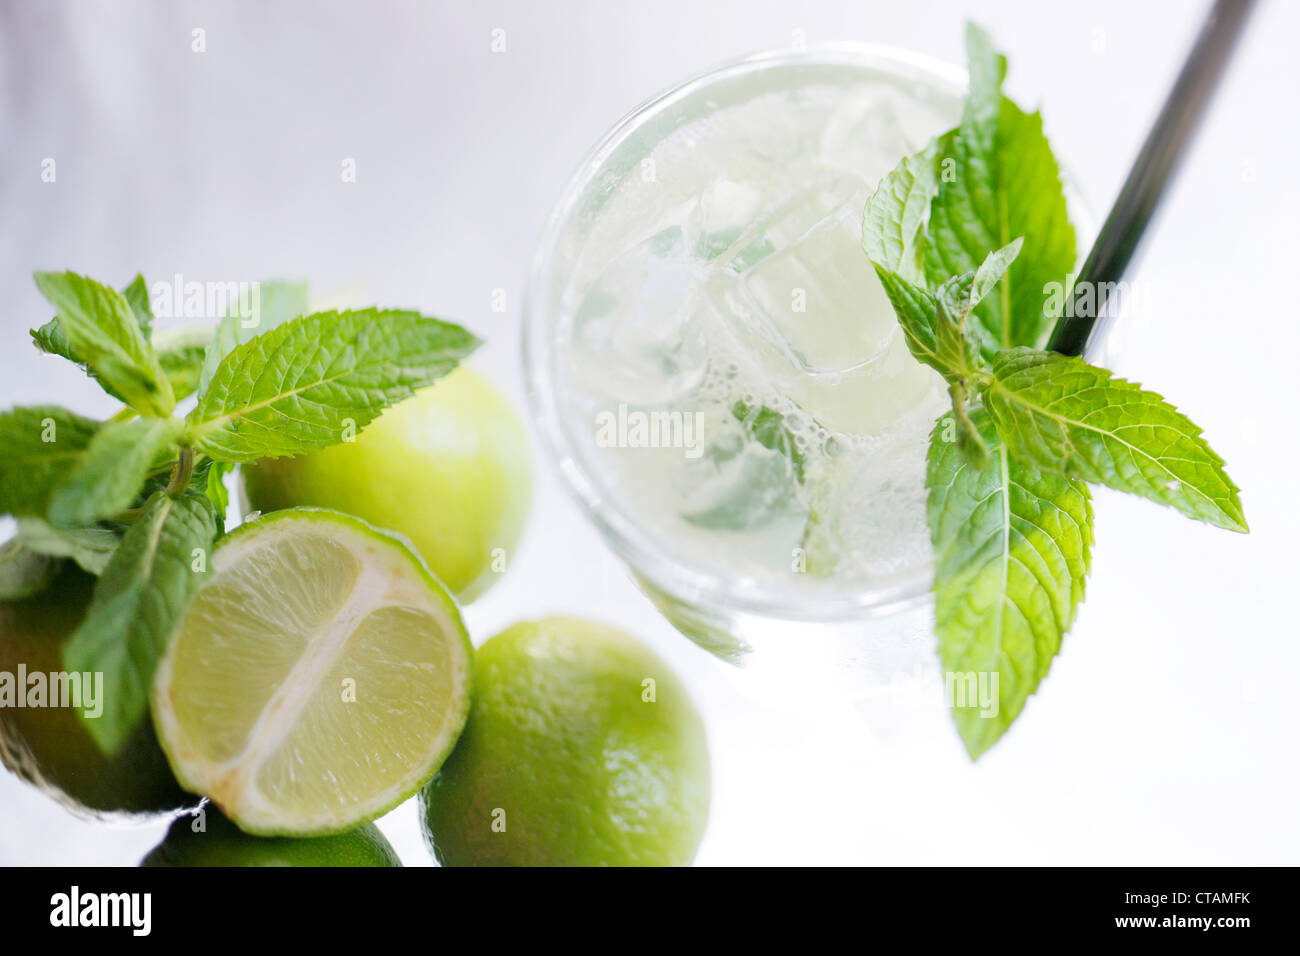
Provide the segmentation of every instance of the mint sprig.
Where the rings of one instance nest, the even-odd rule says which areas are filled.
[[[372,309],[308,314],[305,283],[262,283],[257,323],[246,321],[236,308],[205,336],[189,330],[155,336],[146,282],[139,276],[120,292],[76,273],[36,273],[36,282],[58,313],[31,334],[38,349],[77,363],[126,407],[107,421],[95,421],[54,406],[19,407],[0,414],[0,513],[19,517],[19,534],[4,553],[4,593],[21,593],[48,582],[58,562],[67,558],[99,577],[86,617],[65,648],[66,669],[104,673],[105,712],[86,726],[104,752],[113,753],[144,718],[155,665],[207,570],[209,550],[223,529],[228,496],[223,481],[239,463],[322,448],[350,438],[389,406],[449,372],[479,345],[479,339],[458,326],[410,311]],[[184,420],[172,415],[177,401],[194,393],[196,406]]]
[[[169,383],[149,342],[148,329],[123,293],[72,272],[59,273],[37,272],[35,276],[38,288],[57,309],[58,327],[76,361],[83,364],[119,398],[143,414],[167,417],[176,405]]]
[[[1027,114],[1000,93],[1006,64],[977,26],[967,32],[971,82],[961,124],[900,164],[882,180],[865,208],[863,246],[893,306],[914,358],[936,369],[947,381],[953,408],[931,434],[927,473],[928,514],[935,559],[936,630],[957,729],[972,758],[986,751],[1012,724],[1050,667],[1083,597],[1093,535],[1088,481],[1137,494],[1227,530],[1248,530],[1236,487],[1197,426],[1157,394],[1077,359],[1038,349],[1055,318],[1045,289],[1068,284],[1077,254],[1058,169],[1037,114]],[[989,688],[996,677],[996,707],[956,692],[973,680]]]
[[[196,449],[219,460],[239,462],[299,454],[342,442],[347,428],[360,429],[384,409],[447,373],[481,343],[464,329],[414,312],[370,309],[361,311],[327,312],[291,320],[235,348],[221,362],[187,421],[186,435]]]

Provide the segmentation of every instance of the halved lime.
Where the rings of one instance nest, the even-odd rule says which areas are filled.
[[[224,539],[211,557],[213,576],[194,599],[157,670],[151,702],[158,736],[180,783],[207,796],[245,831],[266,836],[341,833],[375,817],[408,798],[437,770],[459,736],[468,712],[473,652],[455,601],[404,541],[352,517],[319,509],[292,509],[248,522]]]

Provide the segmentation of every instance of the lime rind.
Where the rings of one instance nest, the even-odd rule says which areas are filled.
[[[468,716],[474,652],[453,596],[400,535],[378,529],[358,518],[325,509],[299,508],[276,512],[248,522],[227,536],[212,556],[213,577],[185,617],[188,621],[208,591],[237,575],[256,554],[273,545],[316,536],[340,546],[357,558],[357,575],[351,593],[341,598],[343,622],[330,621],[326,636],[314,631],[307,636],[303,653],[249,731],[244,749],[226,761],[214,760],[194,734],[195,716],[183,719],[184,702],[175,692],[177,657],[187,629],[183,620],[157,669],[151,703],[159,740],[179,783],[193,792],[205,794],[244,831],[261,836],[316,836],[344,832],[384,814],[415,794],[436,772],[453,749]],[[396,607],[432,618],[434,641],[445,658],[448,691],[427,744],[400,779],[377,787],[373,794],[339,794],[343,798],[311,808],[284,806],[261,788],[259,771],[294,733],[314,694],[327,688],[313,683],[326,678],[369,616]],[[322,763],[321,768],[332,781],[337,775]],[[201,733],[211,732],[210,721],[205,721]],[[370,763],[365,754],[348,753]],[[329,753],[329,743],[317,748]],[[230,718],[224,709],[217,716]]]

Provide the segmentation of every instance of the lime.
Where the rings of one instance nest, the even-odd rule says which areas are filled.
[[[400,859],[375,824],[365,824],[354,830],[339,834],[313,838],[259,837],[246,834],[210,806],[196,815],[183,815],[173,823],[166,836],[140,863],[146,867],[401,867]]]
[[[0,759],[7,768],[40,787],[74,811],[94,816],[168,811],[196,802],[178,786],[158,745],[150,721],[144,720],[113,757],[105,757],[87,731],[84,709],[61,707],[19,707],[6,705],[0,708]],[[96,579],[67,560],[41,592],[21,599],[0,602],[0,669],[17,684],[21,667],[30,686],[31,675],[63,672],[62,649],[85,615]]]
[[[265,512],[302,505],[336,509],[407,536],[428,564],[461,601],[472,601],[489,587],[506,568],[522,535],[531,500],[531,465],[526,433],[514,410],[496,388],[476,372],[464,366],[388,410],[349,441],[303,456],[262,461],[241,469],[247,507]]]
[[[264,835],[315,835],[349,830],[407,799],[435,772],[455,742],[467,716],[473,651],[454,600],[411,550],[396,537],[349,516],[317,509],[294,509],[246,523],[224,539],[211,556],[213,574],[190,606],[157,668],[151,708],[161,743],[181,784],[208,797],[244,831]]]
[[[709,758],[703,724],[683,687],[662,661],[632,637],[610,627],[574,618],[556,617],[515,625],[485,643],[477,653],[474,697],[469,720],[458,747],[422,793],[424,833],[433,855],[444,865],[683,865],[692,861],[706,826],[710,794]]]

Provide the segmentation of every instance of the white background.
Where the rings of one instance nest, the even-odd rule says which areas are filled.
[[[58,401],[89,414],[108,410],[74,368],[32,351],[26,330],[49,317],[29,273],[70,267],[120,285],[131,275],[221,280],[304,275],[319,289],[360,287],[362,299],[428,311],[464,322],[489,341],[476,360],[522,406],[518,321],[527,265],[549,208],[581,155],[618,118],[649,95],[717,61],[760,48],[788,46],[797,29],[810,41],[859,40],[904,46],[960,63],[963,19],[981,21],[1010,58],[1009,91],[1026,106],[1043,106],[1049,134],[1095,211],[1107,208],[1202,18],[1203,3],[1088,2],[657,2],[161,3],[10,2],[0,14],[0,405]],[[1124,325],[1119,370],[1174,398],[1204,429],[1240,486],[1253,533],[1243,537],[1197,525],[1151,504],[1100,491],[1090,595],[1055,667],[1015,728],[976,766],[966,758],[938,702],[911,708],[904,733],[883,733],[863,708],[828,703],[818,713],[766,707],[737,692],[727,672],[661,621],[564,495],[544,461],[530,534],[508,577],[466,615],[477,641],[518,619],[561,610],[616,621],[654,644],[686,678],[707,717],[715,767],[714,806],[700,864],[869,863],[1300,863],[1296,590],[1297,369],[1300,365],[1294,288],[1300,241],[1295,104],[1300,4],[1262,3],[1215,109],[1155,227],[1136,276],[1160,292],[1150,311]],[[82,823],[8,774],[0,776],[0,864],[135,864],[165,825],[113,829]],[[427,863],[410,803],[381,821],[407,864]],[[57,184],[40,182],[43,158],[56,158]],[[343,159],[356,159],[358,182],[341,183]],[[207,52],[191,52],[193,28],[206,29]],[[506,52],[490,52],[492,29],[505,29]],[[508,311],[491,312],[491,295],[506,289]]]

